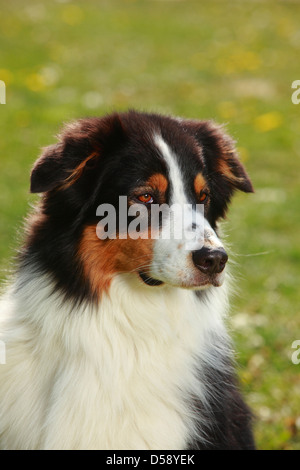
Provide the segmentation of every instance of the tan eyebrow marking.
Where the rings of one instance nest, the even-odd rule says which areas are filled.
[[[147,184],[148,184],[155,189],[162,193],[165,193],[168,187],[168,181],[164,175],[160,173],[155,173],[148,179]]]
[[[195,178],[194,181],[194,187],[196,194],[200,194],[202,190],[206,188],[207,187],[207,183],[205,178],[204,177],[202,173],[198,173]]]

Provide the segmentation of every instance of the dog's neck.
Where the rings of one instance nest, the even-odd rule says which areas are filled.
[[[16,344],[14,359],[8,356],[11,365],[13,360],[17,369],[26,365],[27,377],[34,377],[34,390],[28,388],[28,396],[24,398],[31,413],[35,413],[36,419],[44,420],[44,435],[30,438],[27,444],[30,448],[97,448],[100,441],[103,449],[159,449],[184,448],[189,440],[193,438],[192,429],[196,429],[196,418],[188,403],[191,397],[197,396],[204,407],[210,396],[209,384],[203,379],[205,368],[210,365],[214,368],[222,368],[222,359],[228,357],[227,338],[223,322],[227,296],[226,287],[214,288],[200,299],[194,291],[165,286],[157,288],[142,285],[134,276],[120,275],[113,280],[109,292],[103,296],[98,306],[82,304],[76,307],[55,290],[51,279],[34,271],[21,272],[10,296],[13,300],[12,308],[7,308],[11,334],[11,342]],[[52,422],[61,423],[60,429],[52,428]],[[55,407],[51,405],[54,394],[58,394]],[[33,390],[45,391],[37,397]],[[44,373],[35,376],[36,367]],[[72,403],[66,403],[63,398],[68,396]],[[74,422],[74,408],[78,414]],[[77,436],[69,434],[72,428]],[[19,352],[17,344],[23,345]],[[63,385],[64,393],[59,392]]]
[[[108,292],[104,292],[97,305],[93,303],[86,303],[76,304],[69,300],[65,299],[64,294],[55,289],[55,285],[50,276],[39,274],[39,270],[35,267],[31,269],[27,266],[19,275],[14,286],[14,296],[20,303],[20,312],[24,312],[24,320],[41,325],[44,322],[50,321],[54,325],[57,321],[61,328],[64,323],[100,322],[108,321],[115,325],[114,328],[121,328],[124,334],[138,338],[144,334],[149,338],[152,334],[158,341],[165,331],[172,331],[180,336],[184,334],[184,327],[193,326],[206,337],[210,330],[215,333],[224,330],[223,321],[228,309],[228,291],[226,281],[222,287],[212,287],[202,291],[198,291],[165,285],[157,287],[152,287],[144,285],[135,274],[118,274],[113,280]]]

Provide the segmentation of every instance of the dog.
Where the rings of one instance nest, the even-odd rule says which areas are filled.
[[[56,144],[45,148],[33,167],[31,175],[31,193],[42,193],[37,205],[26,221],[24,242],[18,254],[18,265],[13,280],[1,298],[0,339],[5,346],[6,363],[0,365],[0,449],[58,450],[99,449],[103,450],[222,449],[255,449],[251,412],[242,397],[236,375],[231,342],[226,329],[229,283],[226,251],[218,233],[218,226],[235,191],[253,192],[252,183],[237,155],[234,143],[221,126],[209,121],[193,120],[129,110],[125,112],[78,120],[65,126]],[[184,222],[185,232],[195,236],[189,246],[185,237],[126,237],[118,219],[115,223],[116,235],[107,238],[99,236],[99,225],[104,218],[97,216],[99,207],[113,207],[117,216],[120,211],[120,196],[126,197],[127,208],[136,205],[149,215],[150,225],[143,233],[150,234],[152,206],[165,204],[190,207],[188,222]],[[159,235],[165,229],[161,216],[154,232]],[[203,208],[199,220],[194,222],[195,206]],[[130,213],[126,229],[136,219]]]

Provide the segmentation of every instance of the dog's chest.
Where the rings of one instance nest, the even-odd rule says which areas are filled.
[[[30,426],[36,426],[31,435],[26,437],[28,448],[63,449],[183,449],[194,435],[195,417],[189,407],[190,400],[193,396],[205,401],[206,390],[205,383],[201,383],[201,365],[211,344],[211,333],[222,327],[220,310],[222,302],[221,297],[212,310],[197,300],[193,292],[176,289],[146,289],[130,289],[130,285],[121,278],[115,281],[108,296],[102,299],[99,311],[66,312],[52,310],[57,303],[52,301],[43,306],[43,329],[38,336],[34,332],[35,350],[39,352],[32,361],[28,359],[26,376],[20,378],[28,391],[18,406],[23,407],[25,402]],[[8,378],[15,382],[15,375],[10,369]],[[45,300],[47,292],[40,291]],[[23,301],[23,311],[27,307]]]
[[[63,436],[69,436],[65,447],[115,449],[165,449],[184,448],[192,431],[193,417],[188,406],[189,394],[205,393],[196,377],[200,363],[196,360],[200,347],[200,342],[204,339],[201,333],[200,313],[193,302],[186,303],[190,296],[186,295],[167,300],[163,294],[140,297],[138,291],[134,297],[119,292],[118,296],[110,295],[109,299],[103,300],[100,316],[83,320],[80,328],[79,349],[62,367],[62,372],[57,377],[55,389],[52,394],[55,398],[48,414],[48,436],[44,444],[46,448],[55,448],[62,440]]]

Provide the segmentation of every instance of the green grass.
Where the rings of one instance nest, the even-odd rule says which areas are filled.
[[[300,337],[299,214],[300,192],[300,107],[291,103],[291,83],[299,78],[300,31],[299,26],[300,4],[287,1],[153,1],[91,1],[64,2],[22,1],[6,2],[1,0],[0,77],[7,84],[7,104],[0,106],[1,133],[0,146],[1,171],[0,180],[0,254],[1,278],[5,277],[11,256],[17,244],[17,232],[29,206],[36,199],[28,193],[30,169],[41,147],[51,143],[63,122],[86,115],[100,115],[114,109],[136,108],[196,118],[210,118],[227,123],[228,131],[233,135],[256,188],[255,195],[237,194],[224,227],[235,264],[234,269],[239,285],[239,294],[234,297],[230,324],[238,353],[241,380],[248,401],[256,415],[255,433],[259,449],[300,449],[300,366],[291,362],[292,342]]]

